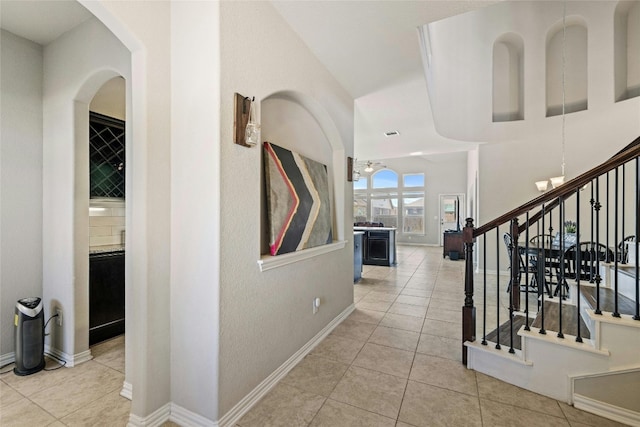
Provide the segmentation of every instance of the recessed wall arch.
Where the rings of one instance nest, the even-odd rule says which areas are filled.
[[[564,28],[562,18],[548,30],[546,40],[546,117],[561,115],[563,111],[563,103],[565,113],[587,110],[588,106],[588,29],[585,19],[579,16],[570,16],[565,19],[566,23]]]
[[[640,1],[620,1],[616,7],[614,15],[614,77],[615,100],[616,102],[635,97],[640,96],[640,56],[636,53],[640,52],[640,17]]]
[[[329,173],[329,184],[332,203],[333,233],[335,240],[345,241],[344,229],[345,221],[345,189],[343,184],[346,179],[346,158],[344,144],[337,127],[329,114],[322,105],[311,96],[300,92],[287,90],[275,92],[265,97],[261,101],[258,113],[262,128],[261,139],[295,151],[314,160],[320,161],[326,165]],[[268,254],[268,231],[264,186],[262,186],[261,221],[261,254]]]
[[[521,35],[514,33],[506,33],[497,38],[493,46],[493,55],[492,59],[493,71],[493,122],[524,120],[524,42]]]

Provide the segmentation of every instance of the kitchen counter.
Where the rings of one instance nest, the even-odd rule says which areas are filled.
[[[107,253],[110,252],[124,252],[125,250],[124,245],[106,245],[104,246],[98,246],[90,247],[89,254]]]

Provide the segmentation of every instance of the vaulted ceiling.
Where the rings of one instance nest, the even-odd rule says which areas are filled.
[[[494,1],[405,1],[400,0],[378,1],[287,1],[273,0],[272,4],[294,30],[355,100],[355,152],[357,157],[364,159],[378,159],[404,157],[417,152],[425,154],[466,150],[473,145],[443,138],[435,132],[424,75],[418,29],[421,25],[487,6]],[[40,44],[45,45],[92,16],[87,10],[74,0],[58,1],[28,1],[0,0],[1,28]],[[398,131],[399,135],[392,137],[383,136],[387,131]]]

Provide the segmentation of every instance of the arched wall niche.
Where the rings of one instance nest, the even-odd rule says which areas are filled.
[[[311,159],[326,164],[328,173],[334,240],[344,240],[344,203],[345,193],[344,186],[346,163],[344,145],[336,126],[330,116],[322,106],[308,95],[293,91],[278,91],[264,98],[260,103],[259,115],[261,126],[261,139],[296,152]],[[261,156],[261,175],[263,182],[261,189],[261,241],[260,248],[262,256],[269,254],[269,237],[268,218],[266,206],[266,191],[264,183],[264,156]]]
[[[564,102],[564,113],[571,113],[588,109],[588,31],[586,22],[582,17],[572,16],[566,18],[566,31],[563,31],[563,24],[562,20],[551,27],[547,33],[546,50],[546,113],[547,117],[562,115]]]
[[[493,68],[493,122],[515,121],[524,119],[524,42],[522,37],[515,33],[505,33],[494,41],[492,62]]]
[[[640,96],[640,58],[637,54],[640,50],[640,1],[620,1],[616,7],[614,15],[614,61],[615,79],[614,86],[616,102]]]

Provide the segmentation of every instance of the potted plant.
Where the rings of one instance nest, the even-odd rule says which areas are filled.
[[[576,244],[578,239],[576,234],[577,228],[577,222],[568,220],[564,222],[565,233],[564,234],[564,243],[565,247],[567,247]]]

